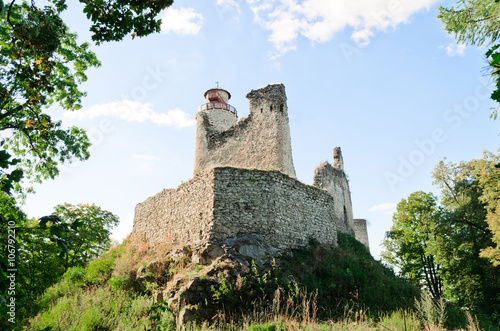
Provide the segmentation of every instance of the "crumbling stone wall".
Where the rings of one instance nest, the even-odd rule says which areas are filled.
[[[325,244],[336,244],[336,225],[338,221],[334,214],[333,199],[327,192],[305,184],[278,171],[245,170],[236,168],[215,168],[214,205],[214,227],[212,233],[212,239],[219,242],[227,238],[232,238],[242,233],[254,233],[259,234],[273,247],[282,249],[307,245],[312,237]]]
[[[189,243],[195,245],[202,242],[208,242],[212,228],[214,195],[214,171],[197,174],[194,178],[175,189],[164,190],[136,206],[135,211],[133,230],[133,236],[138,236],[143,241],[153,244],[164,242],[171,243]]]
[[[226,116],[219,111],[215,112],[211,108],[197,113],[197,126],[195,160],[194,173],[217,166],[226,166],[263,169],[276,169],[295,177],[295,172],[292,159],[290,134],[285,89],[284,84],[273,84],[257,90],[253,90],[245,96],[250,100],[250,112],[248,117],[241,119],[234,125],[226,127],[230,122],[225,119]],[[223,122],[224,125],[213,124]],[[219,121],[219,117],[225,118]]]
[[[355,230],[353,218],[352,206],[350,192],[347,178],[344,172],[343,165],[343,161],[340,148],[336,147],[334,150],[334,162],[335,166],[333,167],[327,162],[322,163],[315,169],[313,183],[314,186],[325,190],[334,198],[334,206],[336,218],[340,221],[337,225],[338,230],[355,236]]]
[[[336,227],[339,222],[334,213],[334,199],[328,192],[302,183],[278,171],[268,171],[226,167],[216,167],[201,173],[175,190],[165,190],[138,205],[135,212],[133,235],[139,236],[148,243],[157,243],[168,240],[178,243],[196,245],[200,243],[216,242],[218,243],[241,234],[259,234],[270,245],[278,249],[283,249],[307,245],[311,237],[322,243],[335,245],[337,241]]]
[[[363,244],[369,249],[369,243],[367,229],[367,221],[364,219],[354,219],[354,223],[355,237],[357,240]]]
[[[206,121],[202,125],[211,129],[212,131],[217,132],[223,131],[233,126],[237,123],[238,119],[237,120],[237,115],[228,110],[222,109],[210,109],[201,111],[202,115],[197,116],[197,120]]]

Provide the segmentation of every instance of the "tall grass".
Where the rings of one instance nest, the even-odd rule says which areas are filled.
[[[372,258],[363,245],[346,235],[339,234],[339,248],[325,247],[313,242],[309,248],[302,249],[262,270],[253,265],[249,273],[236,277],[234,284],[221,277],[219,286],[212,289],[212,304],[217,304],[218,313],[212,319],[201,324],[182,326],[187,330],[381,330],[429,331],[450,329],[449,317],[463,320],[462,328],[472,331],[482,330],[480,322],[473,314],[448,307],[441,301],[434,301],[428,296],[420,296],[416,289],[396,276]],[[128,241],[93,261],[85,268],[70,268],[61,282],[50,288],[37,300],[36,305],[39,311],[26,325],[26,330],[176,330],[178,312],[172,311],[166,302],[154,302],[151,291],[138,290],[132,286],[139,268],[153,261],[163,263],[158,274],[148,275],[149,288],[162,289],[166,284],[206,272],[205,267],[190,265],[185,258],[186,254],[168,254],[177,248],[168,246],[153,249],[144,244]],[[226,262],[222,269],[231,268]]]

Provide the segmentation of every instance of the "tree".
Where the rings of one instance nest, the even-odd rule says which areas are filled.
[[[44,110],[57,102],[64,110],[78,110],[81,106],[81,100],[86,94],[79,89],[79,84],[87,79],[85,72],[88,68],[101,65],[87,43],[77,44],[75,34],[71,34],[61,18],[61,14],[67,7],[66,0],[49,0],[54,6],[39,8],[33,0],[29,4],[24,1],[20,4],[14,0],[6,3],[0,0],[0,78],[0,143],[8,153],[9,157],[13,155],[20,157],[14,178],[9,184],[19,183],[21,171],[26,179],[37,182],[57,176],[59,164],[70,161],[74,158],[84,160],[89,157],[89,141],[85,131],[76,127],[63,128],[61,121],[54,121]],[[124,0],[94,1],[80,0],[84,5],[84,13],[92,22],[91,30],[93,39],[98,44],[107,41],[121,41],[130,31],[132,37],[141,37],[160,30],[161,20],[155,18],[161,10],[171,5],[173,0]],[[2,182],[12,173],[7,171],[9,164],[4,164]]]
[[[408,199],[401,202],[393,218],[394,224],[385,240],[386,251],[383,256],[388,263],[399,268],[402,275],[410,279],[419,272],[425,275],[422,265],[418,264],[418,255],[424,253],[436,265],[437,277],[441,279],[443,296],[448,300],[456,303],[461,307],[466,307],[490,314],[500,309],[500,269],[484,258],[492,252],[498,253],[498,245],[493,240],[498,237],[498,228],[491,226],[488,222],[498,225],[498,202],[500,195],[497,164],[500,157],[486,152],[482,159],[454,164],[441,162],[437,165],[433,173],[434,182],[441,190],[440,206],[436,205],[435,197],[421,198],[425,195],[421,192],[412,193]],[[425,287],[429,288],[427,280]]]
[[[500,158],[490,153],[485,153],[484,158],[477,163],[475,167],[477,174],[476,176],[483,190],[480,200],[485,205],[487,213],[486,220],[488,227],[492,234],[492,240],[494,244],[489,246],[482,250],[480,256],[489,259],[494,266],[498,267],[500,264],[500,162]]]
[[[84,267],[88,262],[110,247],[110,231],[112,227],[118,224],[118,217],[113,214],[94,205],[76,205],[66,204],[55,206],[53,215],[43,217],[38,220],[28,218],[17,205],[15,199],[4,192],[0,192],[0,239],[2,246],[0,253],[0,311],[5,316],[7,308],[5,302],[13,295],[8,293],[11,282],[7,276],[11,274],[8,269],[16,270],[15,292],[16,302],[16,315],[21,316],[28,314],[33,307],[34,298],[42,293],[49,287],[58,282],[69,267],[76,266]],[[0,323],[0,329],[8,329],[7,325],[4,318]],[[15,237],[7,237],[10,233],[15,233]],[[15,242],[10,242],[11,238],[15,238]]]
[[[393,216],[393,224],[383,243],[386,249],[382,254],[382,258],[391,265],[398,268],[400,275],[411,281],[412,283],[425,286],[434,298],[442,297],[442,282],[439,274],[440,266],[436,263],[434,255],[430,246],[433,244],[433,235],[437,222],[442,216],[442,210],[437,207],[436,198],[431,194],[420,191],[411,194],[407,199],[403,199],[397,206],[397,209]]]
[[[74,266],[84,266],[91,260],[109,249],[111,229],[119,223],[118,217],[110,212],[102,209],[98,206],[85,204],[73,205],[67,203],[56,206],[53,214],[63,221],[66,226],[72,227],[75,231],[69,231],[63,234],[68,249],[63,253],[64,257],[64,266],[65,270]]]
[[[500,53],[498,49],[500,45],[496,43],[500,35],[500,23],[498,20],[500,13],[500,2],[497,0],[458,0],[456,7],[446,8],[440,7],[438,17],[444,25],[444,29],[450,34],[454,34],[457,42],[467,45],[474,45],[479,46],[486,44],[490,46],[485,55],[489,64],[489,71],[495,82],[495,89],[490,97],[494,100],[500,103]],[[493,110],[492,117],[496,119],[498,115],[497,110]]]

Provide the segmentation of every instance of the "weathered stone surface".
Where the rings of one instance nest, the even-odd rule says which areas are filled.
[[[279,250],[266,243],[265,242],[260,235],[254,234],[241,234],[234,238],[230,238],[224,241],[223,245],[230,254],[234,258],[244,265],[248,265],[246,260],[240,258],[240,256],[254,261],[258,265],[263,265],[272,261],[272,258],[279,254]]]
[[[164,300],[163,293],[161,292],[154,292],[153,295],[153,302],[156,304]]]
[[[183,308],[179,314],[179,317],[180,327],[184,327],[189,323],[191,323],[195,321],[195,316],[191,309],[185,308],[184,309]]]
[[[212,225],[214,195],[213,188],[213,172],[206,172],[197,176],[191,180],[183,184],[176,189],[164,190],[136,206],[135,211],[133,235],[143,241],[150,243],[158,243],[162,242],[171,243],[179,243],[196,245],[198,243],[204,243],[208,242],[210,229]]]
[[[250,102],[250,112],[247,118],[240,119],[237,123],[231,112],[223,110],[209,110],[198,112],[196,117],[197,125],[195,162],[194,173],[216,166],[230,165],[236,167],[242,167],[264,169],[270,168],[277,169],[295,177],[295,171],[293,166],[286,94],[284,84],[272,84],[260,89],[253,90],[246,95]]]
[[[335,167],[333,167],[327,162],[322,163],[315,169],[313,186],[326,190],[334,199],[333,207],[335,211],[335,215],[337,220],[337,230],[354,236],[354,225],[352,208],[351,197],[347,178],[343,170],[343,163],[342,156],[339,149],[336,148],[334,153],[335,155]]]
[[[363,244],[369,249],[369,243],[367,229],[367,221],[364,219],[354,219],[355,233],[355,238]]]
[[[336,244],[336,231],[339,221],[335,214],[333,197],[326,191],[303,183],[278,171],[268,171],[226,167],[219,167],[202,172],[176,190],[164,191],[140,204],[136,208],[133,236],[141,236],[150,244],[160,243],[168,236],[172,241],[175,233],[176,242],[180,244],[205,243],[222,243],[228,238],[234,238],[241,234],[258,234],[266,244],[280,250],[307,245],[312,237],[325,244]],[[222,251],[211,251],[204,258],[210,259],[210,254],[217,257]],[[204,196],[200,197],[200,190]]]

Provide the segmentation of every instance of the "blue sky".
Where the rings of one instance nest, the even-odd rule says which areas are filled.
[[[371,253],[378,258],[384,233],[390,228],[395,205],[412,192],[420,190],[438,192],[432,185],[430,173],[436,164],[445,157],[451,162],[480,158],[484,149],[496,152],[500,145],[500,123],[489,119],[490,108],[495,105],[488,99],[492,86],[485,74],[484,49],[455,44],[454,39],[446,34],[436,17],[438,4],[448,6],[454,2],[427,0],[232,0],[186,1],[180,0],[162,14],[165,20],[160,34],[92,47],[103,65],[99,68],[89,70],[87,82],[81,87],[89,93],[80,111],[66,114],[56,107],[50,110],[51,115],[69,125],[76,125],[87,129],[93,143],[91,158],[87,161],[65,165],[60,176],[35,187],[36,193],[29,196],[24,207],[30,217],[40,217],[51,213],[55,205],[63,203],[93,203],[118,215],[122,223],[114,230],[114,238],[122,239],[131,232],[135,205],[165,188],[174,188],[193,177],[196,109],[204,102],[203,93],[217,82],[233,96],[229,103],[236,107],[241,118],[248,114],[247,92],[271,83],[284,83],[287,92],[294,163],[298,179],[311,185],[314,169],[323,161],[333,162],[333,147],[341,146],[352,195],[354,217],[367,219]],[[72,30],[78,32],[80,41],[89,41],[88,25],[79,5],[72,4],[65,16]]]

